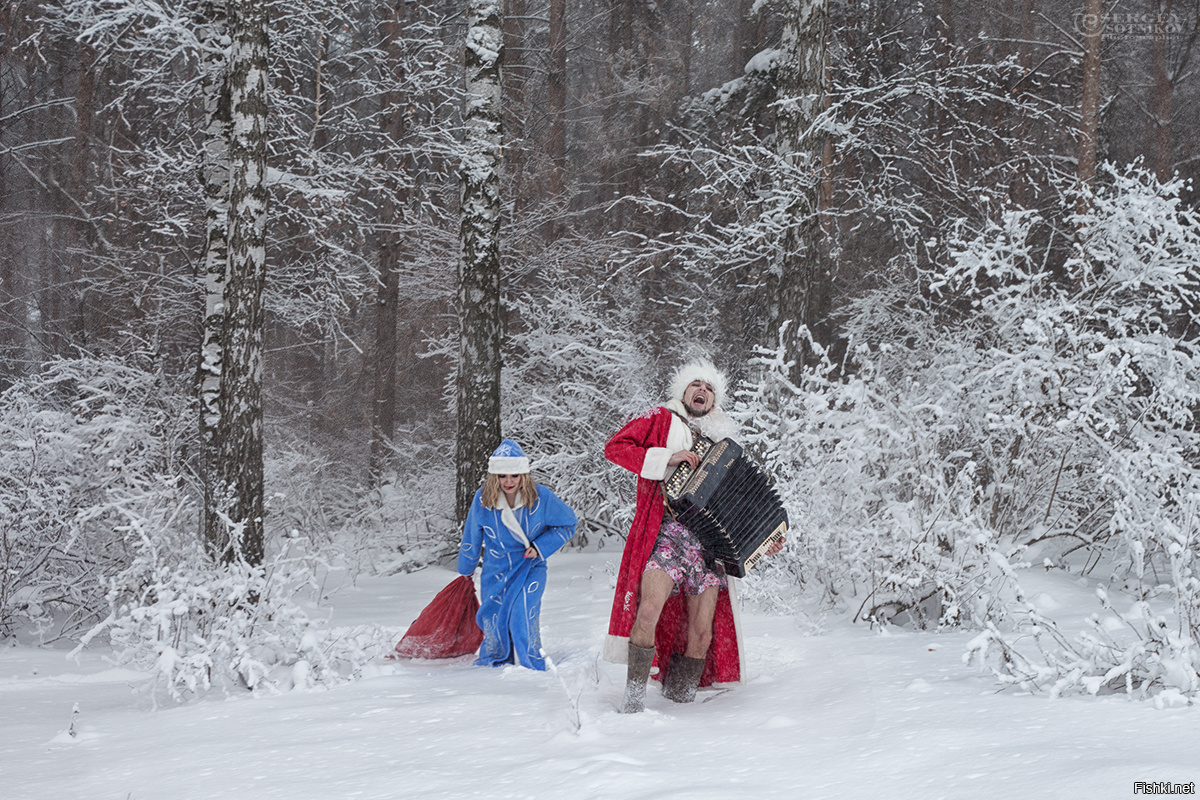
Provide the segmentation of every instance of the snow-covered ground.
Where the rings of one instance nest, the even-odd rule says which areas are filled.
[[[364,798],[1105,798],[1133,797],[1137,781],[1200,783],[1200,707],[1160,709],[1117,696],[1055,699],[997,691],[990,677],[964,667],[960,659],[970,635],[891,631],[885,634],[833,619],[815,636],[810,621],[743,611],[750,676],[744,687],[724,692],[702,692],[695,705],[673,705],[653,689],[644,715],[616,714],[625,668],[597,660],[611,598],[610,553],[556,555],[543,608],[543,639],[559,673],[472,667],[467,659],[444,662],[380,662],[356,683],[271,696],[231,696],[151,710],[142,675],[107,665],[101,652],[86,651],[76,663],[61,651],[9,646],[0,651],[0,796],[7,799],[172,800],[187,798],[319,799]],[[402,630],[454,573],[430,568],[418,573],[360,580],[333,597],[335,627],[378,622]],[[1088,589],[1066,578],[1043,574],[1022,578],[1026,588],[1063,620],[1091,613]]]

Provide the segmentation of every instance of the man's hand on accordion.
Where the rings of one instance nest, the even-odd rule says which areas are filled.
[[[698,454],[690,450],[680,450],[671,455],[667,464],[669,466],[676,466],[686,461],[691,468],[695,469],[698,465],[701,459]]]
[[[773,556],[780,553],[787,541],[785,537],[781,537],[778,541],[771,545],[764,554],[766,556]]]

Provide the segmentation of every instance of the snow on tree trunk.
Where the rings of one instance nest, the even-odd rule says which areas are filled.
[[[214,489],[219,485],[218,456],[219,401],[221,380],[222,350],[221,338],[224,315],[224,293],[228,263],[229,169],[229,120],[227,14],[224,0],[212,0],[204,5],[202,26],[199,33],[203,56],[202,96],[205,116],[204,148],[201,180],[205,204],[206,232],[204,259],[205,302],[199,367],[200,437],[202,480],[204,495],[204,534],[206,544],[215,555],[226,548],[227,528],[215,512]]]
[[[812,291],[820,257],[821,229],[817,212],[821,185],[820,173],[825,138],[811,129],[822,107],[825,82],[825,53],[829,24],[828,0],[787,0],[783,41],[784,58],[779,70],[778,96],[780,100],[776,121],[777,153],[791,168],[805,178],[794,185],[778,187],[787,195],[783,211],[787,221],[779,258],[767,281],[766,342],[773,342],[784,322],[792,321],[788,339],[788,357],[799,365],[804,356],[800,338],[795,335],[796,325],[808,325]]]
[[[465,518],[489,455],[499,442],[501,352],[499,229],[500,225],[501,89],[502,27],[499,0],[469,0],[465,61],[467,73],[466,145],[460,168],[462,191],[460,231],[459,294],[460,337],[457,382],[456,510],[460,524]]]
[[[264,0],[229,0],[229,16],[231,45],[229,67],[230,113],[230,140],[229,270],[225,293],[224,353],[219,406],[218,465],[220,477],[215,493],[216,504],[228,524],[227,545],[218,551],[223,560],[239,558],[254,565],[261,562],[263,554],[263,427],[262,423],[263,315],[262,294],[265,275],[265,224],[268,197],[265,182],[267,142],[267,8]]]

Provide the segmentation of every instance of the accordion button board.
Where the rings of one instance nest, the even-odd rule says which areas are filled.
[[[676,519],[694,533],[704,549],[706,561],[723,566],[726,574],[743,578],[774,544],[782,541],[788,527],[787,513],[769,478],[745,454],[742,447],[728,437],[717,442],[698,436],[692,451],[701,457],[695,469],[685,462],[677,466],[663,483],[666,500]]]

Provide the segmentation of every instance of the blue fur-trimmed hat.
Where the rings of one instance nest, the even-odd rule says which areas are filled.
[[[520,446],[516,441],[509,439],[504,439],[488,460],[488,473],[497,475],[516,474],[525,474],[530,472],[530,462]]]

